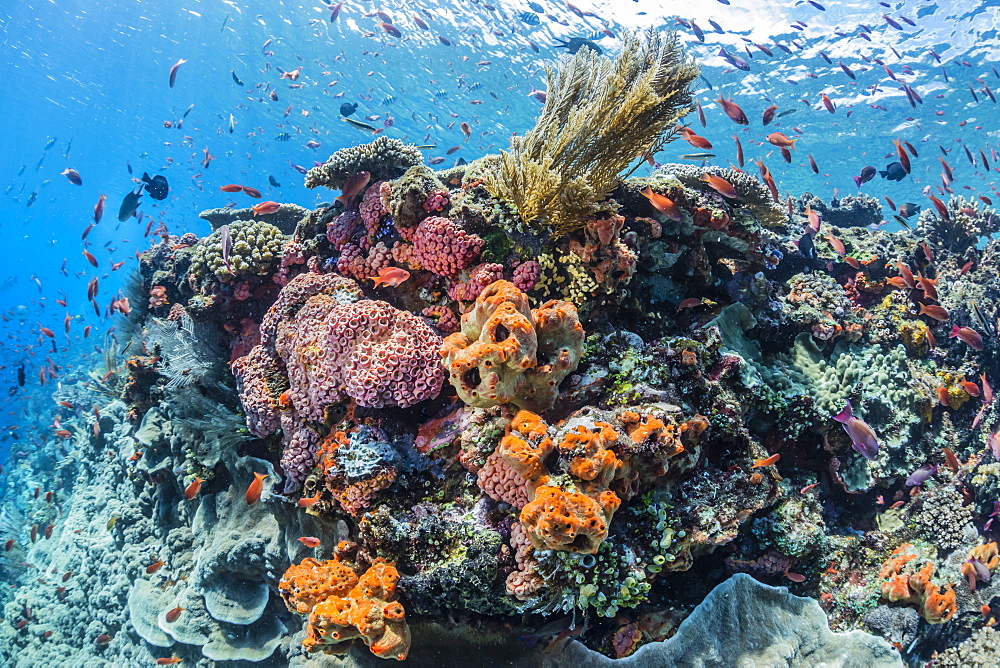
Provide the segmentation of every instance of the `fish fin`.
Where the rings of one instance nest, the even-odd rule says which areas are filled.
[[[839,413],[833,417],[834,420],[843,423],[845,423],[853,416],[852,407],[849,401],[846,401],[844,409]]]

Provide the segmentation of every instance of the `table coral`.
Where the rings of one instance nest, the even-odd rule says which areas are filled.
[[[376,560],[360,578],[348,567],[336,559],[325,562],[308,559],[287,569],[278,589],[290,611],[309,615],[303,647],[311,652],[320,651],[333,654],[343,654],[349,651],[354,639],[361,638],[375,656],[404,660],[409,650],[411,638],[403,606],[396,600],[395,591],[399,574],[394,566],[382,560]]]
[[[529,309],[527,296],[508,281],[497,281],[485,289],[477,298],[474,307],[462,317],[462,331],[449,335],[440,350],[452,384],[462,400],[469,405],[483,407],[509,403],[525,408],[544,410],[554,404],[561,381],[575,369],[582,354],[584,334],[574,306],[568,302],[550,301],[533,310]]]

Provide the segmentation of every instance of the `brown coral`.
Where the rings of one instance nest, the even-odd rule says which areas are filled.
[[[576,368],[582,354],[584,335],[575,307],[571,303],[552,300],[533,310],[529,309],[528,297],[509,281],[495,281],[479,294],[472,309],[462,317],[462,331],[449,335],[444,341],[441,351],[451,382],[464,402],[469,405],[484,408],[506,403],[536,411],[551,408],[557,396],[559,383]]]
[[[291,611],[310,615],[303,647],[308,651],[341,654],[348,652],[354,639],[361,638],[376,656],[404,660],[409,650],[411,637],[402,604],[395,600],[395,586],[399,576],[395,567],[381,559],[376,560],[359,579],[349,567],[336,559],[322,563],[308,558],[300,564],[288,568],[278,588]],[[322,582],[324,575],[330,575],[333,584],[325,587]],[[352,582],[346,571],[353,577],[353,584],[348,591],[346,585]]]

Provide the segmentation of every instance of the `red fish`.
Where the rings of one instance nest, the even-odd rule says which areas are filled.
[[[833,249],[838,255],[842,256],[846,256],[846,248],[842,241],[836,238],[832,233],[833,232],[828,232],[825,238],[830,244]]]
[[[743,148],[738,137],[739,136],[734,135],[733,138],[735,142],[736,148],[737,162],[739,167],[742,168],[744,165],[744,155]]]
[[[345,207],[350,204],[351,200],[361,192],[369,183],[372,175],[366,171],[362,171],[349,177],[342,188],[341,195],[336,198],[336,201],[342,202]]]
[[[179,67],[189,61],[184,59],[180,59],[170,68],[169,77],[169,87],[172,88],[174,87]]]
[[[245,497],[247,505],[253,505],[259,501],[263,490],[263,480],[269,476],[266,474],[254,473],[255,478],[248,487]]]
[[[766,109],[763,113],[762,118],[762,124],[766,126],[770,124],[773,119],[775,114],[778,109],[777,105],[772,103],[772,105]]]
[[[153,574],[160,570],[165,563],[164,561],[159,560],[147,566],[145,570],[147,574]]]
[[[40,330],[42,334],[50,338],[54,338],[55,337],[55,333],[50,329],[45,327],[40,327]]]
[[[185,610],[185,608],[178,606],[173,609],[169,610],[165,615],[165,621],[168,623],[175,623],[180,616],[181,612]]]
[[[401,38],[401,33],[396,27],[389,23],[382,22],[377,25],[382,28],[384,32],[396,38]]]
[[[920,304],[919,315],[926,315],[938,321],[947,321],[950,317],[949,313],[943,307],[936,305],[930,305]]]
[[[728,199],[740,199],[731,183],[723,178],[715,175],[705,174],[700,180],[704,181],[712,188]]]
[[[311,548],[317,548],[321,543],[320,539],[313,537],[301,537],[297,539],[304,545]]]
[[[391,287],[395,287],[406,281],[410,277],[410,273],[403,269],[396,267],[387,267],[380,270],[378,275],[368,279],[374,281],[374,288],[384,285]]]
[[[721,105],[725,113],[736,123],[742,125],[750,125],[746,115],[739,105],[732,101],[732,99],[726,100],[720,96],[716,101]]]
[[[654,192],[648,186],[640,193],[648,199],[655,209],[670,219],[677,221],[683,220],[683,215],[680,209],[672,199]]]
[[[240,192],[244,190],[244,186],[233,184],[227,184],[229,185],[224,185],[219,188],[223,192]]]
[[[264,215],[274,213],[280,208],[281,204],[273,201],[266,201],[251,207],[256,215]]]
[[[318,492],[312,497],[306,497],[300,498],[297,502],[298,507],[308,507],[313,505],[321,500],[322,492]]]
[[[96,268],[99,266],[96,257],[92,255],[89,251],[85,250],[81,252],[87,260],[92,266]]]
[[[706,149],[711,149],[713,146],[709,140],[695,133],[689,129],[685,128],[683,131],[683,137],[688,143],[697,148]]]
[[[976,351],[980,351],[984,350],[984,342],[982,336],[975,330],[969,327],[959,327],[953,323],[953,329],[948,338],[958,338],[966,343]]]
[[[834,113],[836,108],[832,100],[825,94],[821,94],[821,100],[825,107],[830,113]]]
[[[909,174],[911,170],[909,155],[900,140],[894,139],[893,143],[896,147],[899,161],[904,171]]]
[[[243,192],[250,197],[258,199],[262,198],[262,194],[256,189],[251,187],[245,186],[243,188]]]
[[[196,497],[200,493],[201,485],[205,480],[198,477],[196,477],[186,488],[183,495],[185,500],[189,501]]]
[[[780,458],[780,453],[776,453],[766,458],[755,460],[751,468],[765,467],[770,466],[776,463]]]

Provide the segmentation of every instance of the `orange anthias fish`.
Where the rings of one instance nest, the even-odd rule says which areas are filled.
[[[835,252],[842,257],[846,255],[846,248],[842,241],[833,236],[832,232],[828,232],[825,238],[826,238]]]
[[[243,186],[242,191],[247,195],[252,198],[258,199],[262,198],[262,194],[257,189],[247,186]]]
[[[311,548],[315,548],[319,546],[321,542],[318,538],[314,537],[301,537],[297,539],[304,545]]]
[[[155,661],[157,665],[171,665],[176,664],[181,662],[183,660],[175,655],[171,657],[159,658]]]
[[[341,195],[334,199],[343,203],[345,207],[349,204],[354,197],[369,184],[371,178],[371,174],[365,170],[349,177],[342,188]]]
[[[775,132],[766,136],[766,140],[773,145],[782,148],[794,148],[794,144],[801,138],[792,139],[780,132]]]
[[[318,492],[312,497],[306,497],[300,498],[297,502],[298,507],[308,507],[315,504],[321,500],[322,492]]]
[[[237,192],[241,192],[244,190],[244,186],[234,184],[224,185],[219,187],[222,192],[230,192],[228,193]]]
[[[200,493],[201,485],[205,480],[195,476],[195,478],[187,487],[184,492],[184,499],[189,501],[196,497]]]
[[[780,458],[780,453],[776,453],[764,459],[755,460],[751,468],[765,467],[770,466],[776,463]]]
[[[700,179],[708,184],[712,188],[725,197],[731,199],[740,199],[734,187],[730,182],[723,178],[715,175],[705,174]]]
[[[711,149],[713,146],[709,140],[699,135],[685,127],[682,131],[683,138],[690,144],[696,148],[705,149]]]
[[[272,201],[265,201],[253,206],[252,209],[256,215],[264,215],[276,212],[281,206],[278,202]]]
[[[683,220],[683,215],[680,209],[672,199],[654,192],[648,186],[640,193],[648,199],[655,209],[670,219],[677,221]]]
[[[255,478],[248,487],[246,494],[246,503],[249,505],[253,505],[259,501],[263,490],[263,480],[268,477],[268,474],[254,473]]]
[[[164,561],[159,560],[147,566],[145,570],[147,574],[153,574],[160,570],[165,563]]]
[[[385,267],[379,271],[378,275],[368,279],[374,281],[373,287],[378,287],[381,285],[385,285],[389,287],[395,287],[406,281],[410,277],[410,273],[402,268],[394,267]]]

